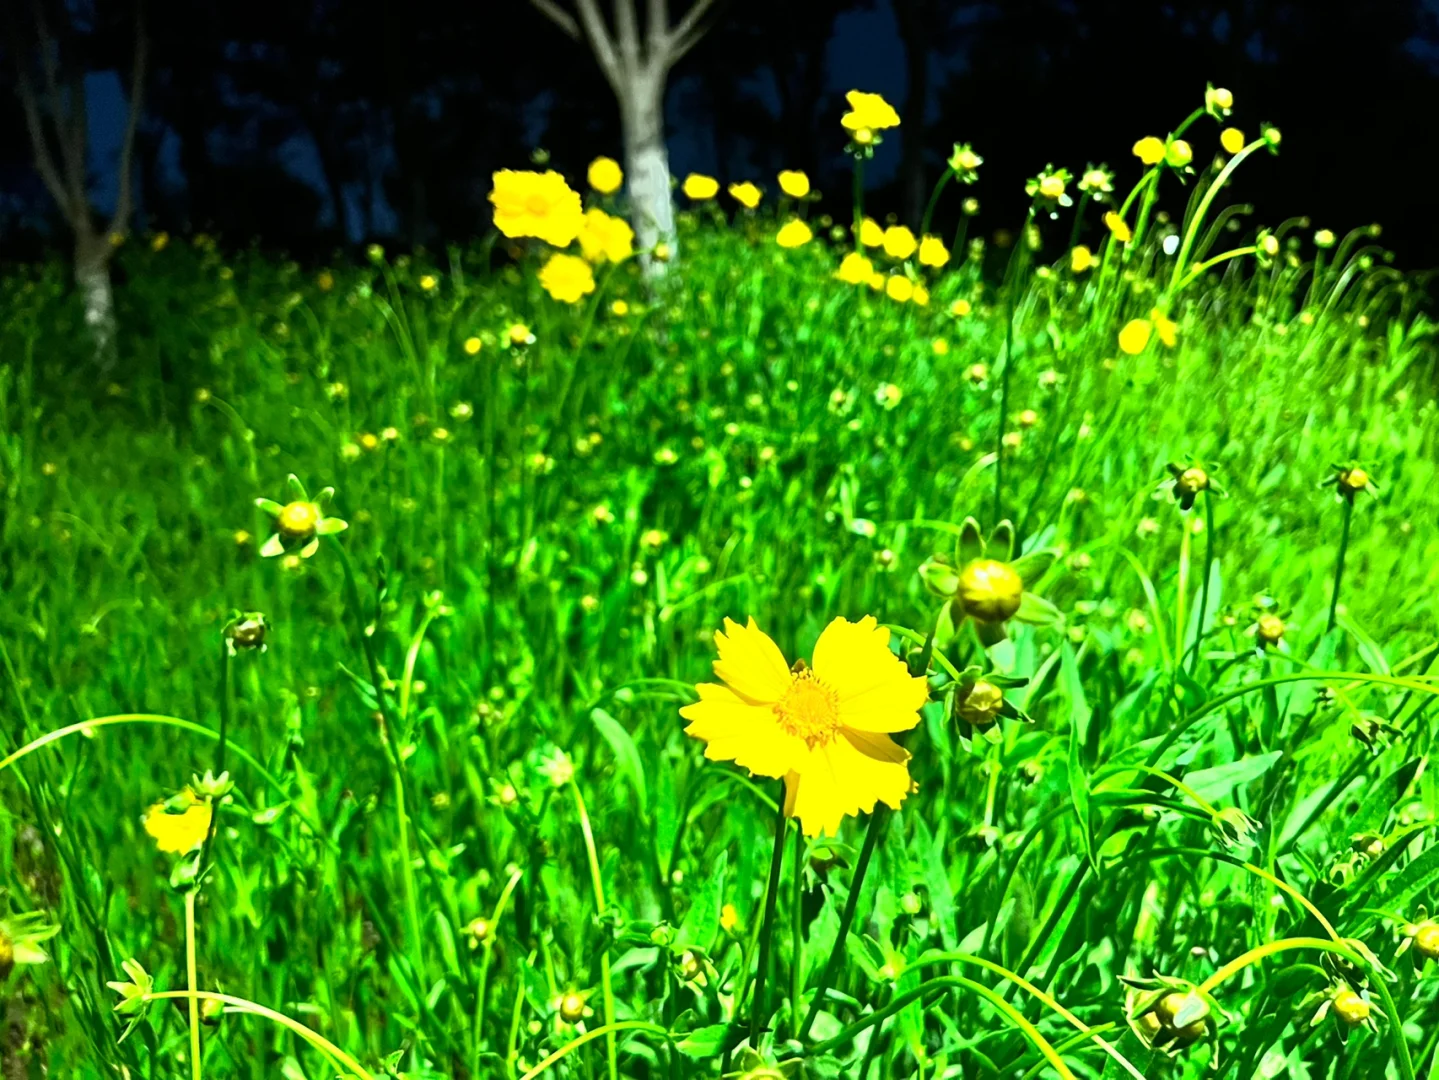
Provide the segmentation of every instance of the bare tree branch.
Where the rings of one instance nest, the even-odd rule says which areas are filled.
[[[85,210],[84,188],[85,168],[84,144],[85,134],[83,109],[77,124],[73,116],[76,104],[72,96],[67,110],[65,97],[61,90],[57,59],[58,46],[50,32],[39,0],[32,0],[32,9],[51,122],[60,150],[67,196],[64,211],[74,224]]]
[[[581,24],[602,70],[618,96],[623,97],[625,84],[620,58],[606,28],[602,15],[595,0],[576,0]]]
[[[636,12],[634,0],[612,0],[619,51],[626,71],[632,75],[640,70],[642,64]]]
[[[135,42],[128,119],[119,155],[118,168],[118,191],[115,211],[109,228],[110,232],[123,232],[127,225],[131,210],[133,152],[136,133],[143,106],[148,54],[148,42],[145,30],[144,8],[142,0],[136,6]]]
[[[579,25],[571,14],[553,0],[530,0],[531,5],[543,14],[573,40],[577,42],[582,41],[582,33]]]
[[[661,62],[666,49],[666,41],[669,27],[668,0],[648,0],[647,27],[648,51],[652,62]]]
[[[35,97],[34,90],[24,66],[17,41],[15,47],[19,95],[36,167],[47,190],[56,203],[66,220],[70,219],[69,197],[52,155],[46,138],[42,119]]]
[[[701,40],[709,28],[709,23],[704,21],[706,16],[716,7],[717,0],[694,0],[688,11],[667,37],[667,45],[663,62],[666,67],[671,66],[681,58]]]

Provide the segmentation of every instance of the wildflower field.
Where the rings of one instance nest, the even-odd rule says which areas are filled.
[[[1387,264],[1378,228],[1254,221],[1229,195],[1235,170],[1285,168],[1278,129],[1244,127],[1228,93],[1211,88],[1192,116],[1115,167],[1046,167],[1004,246],[968,227],[985,192],[980,154],[957,145],[923,222],[898,223],[856,197],[853,220],[824,217],[806,176],[676,179],[677,235],[645,248],[612,160],[573,177],[522,162],[493,178],[494,231],[465,247],[303,266],[201,237],[131,236],[118,249],[119,361],[98,371],[61,264],[11,269],[0,289],[0,1077],[21,1078],[538,1078],[1272,1077],[1417,1080],[1438,1061],[1439,793],[1427,764],[1436,728],[1436,351],[1422,281]],[[837,134],[857,173],[898,116],[877,95],[855,94]]]

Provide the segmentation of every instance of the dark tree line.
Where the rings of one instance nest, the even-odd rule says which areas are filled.
[[[664,112],[676,172],[697,162],[730,179],[752,176],[770,185],[779,167],[805,168],[842,216],[848,181],[837,121],[847,83],[866,84],[866,70],[835,70],[832,38],[847,19],[889,28],[904,65],[884,73],[905,122],[886,153],[898,155],[885,189],[872,192],[873,204],[915,220],[953,142],[970,141],[987,158],[979,189],[987,227],[1010,226],[1023,210],[1022,180],[1051,161],[1077,171],[1090,161],[1130,167],[1129,146],[1139,134],[1163,134],[1199,101],[1207,79],[1235,91],[1237,124],[1252,132],[1265,120],[1284,131],[1282,157],[1245,168],[1240,191],[1269,220],[1303,212],[1336,229],[1379,219],[1410,264],[1437,260],[1439,239],[1433,208],[1436,31],[1431,10],[1418,0],[1342,4],[1300,0],[990,0],[731,0],[714,6],[708,31],[669,73]],[[490,0],[464,5],[406,3],[402,0],[252,0],[244,4],[122,0],[8,0],[0,108],[0,249],[20,254],[73,235],[73,211],[50,197],[27,134],[20,73],[43,80],[42,57],[52,54],[70,82],[107,70],[130,86],[140,17],[147,49],[132,169],[136,228],[216,230],[231,238],[318,252],[365,237],[430,246],[473,235],[487,227],[490,172],[524,164],[538,145],[573,175],[599,152],[622,158],[624,143],[615,90],[584,38],[560,32],[546,7],[575,11],[574,0],[544,4]],[[39,48],[32,15],[45,11],[53,48]],[[596,0],[613,33],[618,6]],[[681,22],[687,2],[673,0],[670,24]],[[1199,133],[1195,150],[1207,156],[1212,134]]]

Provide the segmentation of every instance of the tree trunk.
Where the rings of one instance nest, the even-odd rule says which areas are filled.
[[[76,283],[80,291],[84,308],[85,323],[91,335],[95,359],[101,369],[107,371],[114,366],[116,345],[116,324],[109,266],[111,250],[108,236],[97,235],[92,228],[83,228],[77,231],[74,262]]]
[[[621,95],[622,134],[632,220],[642,263],[649,274],[662,274],[664,262],[650,257],[657,244],[666,244],[673,256],[676,243],[670,172],[664,126],[664,78],[645,71],[632,77]]]

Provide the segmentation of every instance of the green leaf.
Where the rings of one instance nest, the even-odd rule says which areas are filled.
[[[591,713],[592,720],[615,754],[619,772],[628,782],[635,794],[641,819],[648,820],[648,793],[640,754],[631,736],[621,723],[602,708],[594,708]]]
[[[695,895],[693,902],[678,930],[675,943],[676,948],[698,948],[707,952],[711,948],[719,929],[719,917],[723,902],[724,881],[728,867],[728,850],[721,852],[704,884]]]
[[[1185,784],[1206,801],[1218,801],[1230,798],[1235,788],[1248,783],[1263,775],[1283,757],[1283,751],[1275,751],[1243,758],[1226,764],[1190,772],[1183,777]]]
[[[1099,869],[1095,857],[1090,811],[1088,783],[1082,760],[1082,751],[1087,739],[1091,711],[1084,694],[1073,650],[1067,641],[1062,644],[1061,676],[1071,704],[1071,720],[1067,767],[1069,788],[1079,822],[1081,838],[1086,857],[1097,874]]]
[[[729,1025],[721,1023],[710,1025],[696,1029],[677,1042],[676,1047],[686,1056],[696,1059],[702,1059],[717,1056],[723,1051],[726,1037],[729,1029]]]

